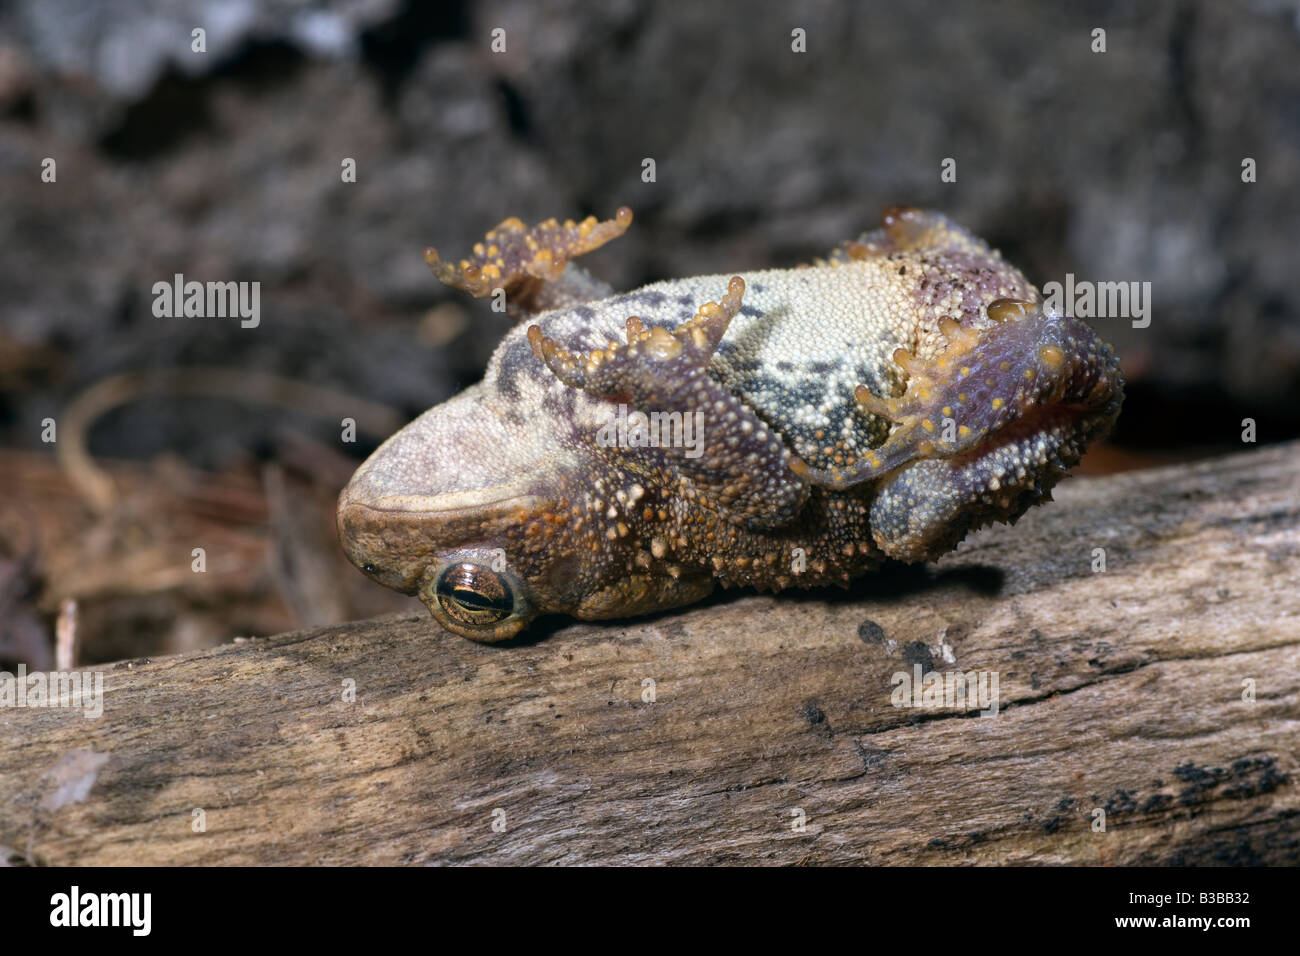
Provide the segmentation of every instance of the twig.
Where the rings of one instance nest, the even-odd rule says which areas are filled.
[[[87,436],[94,422],[111,409],[150,395],[198,395],[281,406],[331,419],[355,418],[358,431],[382,437],[396,430],[402,422],[401,416],[391,407],[267,373],[215,367],[179,367],[164,371],[128,372],[103,379],[81,393],[67,406],[62,417],[63,438],[55,443],[57,458],[71,481],[97,513],[107,512],[116,500],[116,490],[109,475],[96,465],[87,448]]]
[[[70,598],[63,601],[56,623],[56,669],[60,671],[70,671],[76,667],[79,654],[78,625],[78,606],[76,600]]]

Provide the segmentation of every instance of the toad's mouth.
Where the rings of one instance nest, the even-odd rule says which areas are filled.
[[[462,515],[467,517],[482,516],[486,513],[516,511],[533,512],[544,500],[538,496],[527,493],[525,482],[514,483],[432,495],[412,494],[401,494],[361,500],[350,494],[347,487],[340,496],[339,511],[349,508],[360,508],[380,515],[421,517],[436,519],[453,520]]]
[[[481,497],[469,502],[452,500],[462,495],[396,495],[374,500],[358,500],[345,490],[339,501],[336,515],[340,542],[351,563],[380,584],[407,593],[415,593],[427,568],[449,549],[502,539],[511,526],[517,527],[548,507],[548,500],[539,496],[517,494],[491,498]]]

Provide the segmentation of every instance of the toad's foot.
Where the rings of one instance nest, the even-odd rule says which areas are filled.
[[[508,218],[488,232],[483,241],[475,244],[472,256],[455,262],[442,261],[434,247],[427,247],[424,254],[430,269],[440,281],[479,298],[490,296],[498,289],[504,290],[510,314],[525,316],[550,309],[572,306],[611,295],[612,290],[577,267],[565,271],[568,261],[596,249],[625,232],[633,220],[632,210],[625,206],[618,209],[614,219],[599,221],[593,216],[576,223],[570,219],[561,224],[553,218],[529,228],[517,217]]]

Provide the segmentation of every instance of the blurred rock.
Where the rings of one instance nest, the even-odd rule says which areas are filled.
[[[896,202],[939,207],[1000,247],[1035,280],[1151,281],[1155,308],[1149,329],[1098,319],[1135,374],[1120,441],[1215,444],[1244,413],[1256,416],[1269,440],[1300,431],[1300,287],[1294,282],[1300,215],[1300,24],[1294,3],[1163,2],[1133,8],[1100,0],[1060,8],[1021,0],[982,8],[944,4],[704,4],[499,0],[479,4],[217,0],[19,0],[0,10],[0,286],[5,304],[0,335],[32,347],[57,345],[65,360],[56,377],[37,390],[0,392],[0,426],[8,443],[35,444],[32,421],[93,380],[123,368],[203,362],[276,370],[416,411],[475,379],[506,326],[504,319],[439,287],[422,264],[425,244],[455,256],[503,217],[606,215],[625,202],[638,214],[629,236],[593,257],[593,267],[620,287],[671,275],[793,264],[875,225],[883,208]],[[254,331],[220,320],[155,319],[150,310],[152,284],[180,272],[193,279],[261,280],[263,323]],[[422,316],[451,300],[471,315],[458,337],[442,346],[419,344]],[[255,435],[259,423],[236,415],[205,423],[209,432]],[[58,183],[39,181],[42,158],[57,158]],[[148,440],[109,435],[109,447],[140,450]],[[207,30],[207,54],[190,52],[193,27]],[[792,29],[807,30],[807,53],[791,52]],[[1258,183],[1241,182],[1243,158],[1256,160]],[[940,181],[940,162],[956,159],[957,182]],[[357,183],[341,182],[343,159],[357,161]],[[1106,30],[1106,53],[1091,52],[1093,29]],[[494,28],[505,29],[505,52],[489,49]],[[657,181],[641,182],[644,159],[655,160]]]

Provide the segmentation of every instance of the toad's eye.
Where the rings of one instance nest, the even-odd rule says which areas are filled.
[[[516,610],[512,589],[503,576],[483,566],[468,562],[450,564],[438,577],[434,586],[434,593],[441,608],[452,619],[470,627],[492,625],[509,617]]]

